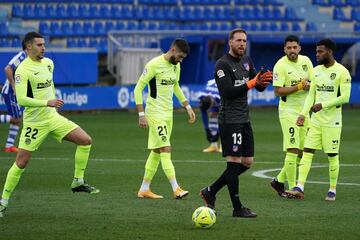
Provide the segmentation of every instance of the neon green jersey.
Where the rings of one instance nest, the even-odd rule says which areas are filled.
[[[336,62],[336,63],[327,69],[324,65],[320,65],[314,68],[312,77],[310,90],[303,109],[300,113],[304,115],[309,112],[311,108],[314,104],[321,103],[323,109],[316,113],[312,113],[311,119],[311,123],[322,126],[331,127],[342,127],[342,104],[348,103],[349,101],[351,89],[351,77],[349,71],[342,65]]]
[[[167,61],[163,55],[151,59],[146,65],[144,71],[139,79],[134,91],[136,105],[142,104],[142,91],[148,84],[148,96],[147,96],[145,113],[146,115],[162,119],[167,119],[172,117],[173,109],[173,94],[175,93],[176,96],[181,103],[185,101],[186,99],[179,85],[180,71],[180,63],[174,65]]]
[[[55,99],[55,94],[53,80],[53,75],[54,65],[51,59],[47,58],[43,58],[40,62],[34,61],[28,57],[17,67],[15,74],[15,84],[17,101],[20,105],[25,107],[23,121],[28,123],[35,122],[33,123],[45,122],[55,114],[57,114],[56,109],[52,107],[47,107],[48,100]]]
[[[273,87],[290,87],[298,84],[301,80],[305,79],[309,80],[312,73],[313,67],[311,60],[307,57],[299,54],[296,62],[289,61],[286,55],[278,60],[274,67],[273,72]],[[300,90],[286,96],[280,97],[279,104],[279,118],[290,116],[288,115],[299,115],[300,111],[301,111],[307,95],[308,95],[308,91]]]

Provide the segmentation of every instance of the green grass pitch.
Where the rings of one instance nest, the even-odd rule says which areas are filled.
[[[187,124],[187,113],[175,113],[174,128],[172,138],[173,150],[172,154],[178,181],[183,188],[191,192],[186,200],[174,200],[169,184],[160,166],[152,184],[153,191],[164,196],[161,200],[138,199],[136,195],[143,177],[145,160],[148,156],[147,143],[147,131],[137,127],[137,114],[124,112],[109,112],[92,114],[66,115],[85,129],[93,137],[93,147],[85,178],[89,183],[101,189],[101,193],[97,195],[73,194],[70,189],[74,166],[74,157],[75,146],[67,142],[60,144],[49,137],[39,150],[35,152],[10,202],[6,217],[0,220],[0,239],[12,240],[95,239],[245,239],[360,239],[360,180],[359,109],[344,109],[343,114],[343,128],[340,158],[341,167],[339,181],[349,185],[338,185],[336,202],[331,203],[325,202],[324,198],[328,189],[328,184],[307,183],[305,187],[305,201],[280,199],[270,187],[268,179],[256,177],[251,174],[257,171],[281,168],[283,164],[282,137],[276,109],[251,109],[252,124],[255,136],[255,163],[252,169],[240,177],[240,194],[242,202],[248,207],[258,213],[258,219],[235,219],[231,217],[232,208],[226,187],[220,191],[217,198],[217,221],[213,228],[206,230],[194,228],[191,221],[192,212],[204,203],[198,195],[200,189],[215,180],[225,168],[225,162],[219,154],[204,154],[201,150],[207,146],[200,118],[195,125]],[[327,158],[325,154],[319,151],[312,162],[318,167],[311,170],[308,179],[313,181],[328,182]],[[9,168],[13,162],[15,155],[0,152],[0,190],[3,185]],[[7,133],[7,125],[0,125],[0,144],[4,144]],[[269,171],[266,176],[275,176],[278,171]]]

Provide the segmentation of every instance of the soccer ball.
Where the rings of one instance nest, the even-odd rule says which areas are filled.
[[[213,209],[203,206],[198,208],[194,211],[194,212],[192,216],[192,220],[196,228],[209,228],[215,224],[216,220],[216,215]]]

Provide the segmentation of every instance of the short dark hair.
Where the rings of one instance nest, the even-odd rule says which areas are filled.
[[[23,41],[22,42],[23,48],[25,47],[26,50],[26,45],[30,43],[32,43],[35,38],[44,38],[40,33],[36,32],[28,32],[24,37]]]
[[[294,35],[289,35],[285,38],[284,43],[285,46],[287,42],[297,42],[299,45],[300,43],[299,37],[298,37]]]
[[[229,40],[233,39],[235,33],[240,32],[245,34],[246,35],[247,35],[246,31],[244,29],[240,28],[236,28],[232,30],[229,34]]]
[[[328,49],[332,50],[334,53],[336,50],[336,43],[330,39],[326,38],[327,39],[323,39],[318,42],[317,42],[316,46],[318,46],[322,45],[326,47]]]
[[[186,54],[188,54],[190,51],[190,47],[188,43],[185,39],[179,38],[178,38],[174,40],[171,45],[172,47],[175,46],[182,52]]]

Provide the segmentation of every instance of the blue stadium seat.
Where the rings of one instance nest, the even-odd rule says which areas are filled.
[[[282,22],[280,27],[280,31],[282,31],[286,32],[290,31],[290,28],[288,23],[286,22]]]
[[[253,22],[250,24],[249,30],[252,31],[258,31],[259,29],[259,27],[257,23]]]
[[[77,47],[81,48],[85,48],[89,46],[88,45],[87,41],[83,38],[79,38],[77,43]]]
[[[259,7],[258,8],[257,6],[253,8],[254,18],[256,20],[264,20],[266,19],[263,12],[263,8]]]
[[[153,21],[149,23],[148,28],[150,30],[158,30],[159,28],[159,22]]]
[[[5,38],[0,38],[0,47],[12,47],[12,43],[11,39]]]
[[[252,7],[247,7],[243,9],[243,13],[244,19],[250,20],[254,20],[255,19],[254,10]]]
[[[74,35],[79,36],[83,36],[84,34],[84,30],[82,24],[79,22],[74,22],[72,26],[73,28]]]
[[[122,21],[118,21],[116,24],[116,30],[124,30],[126,28],[124,22]]]
[[[133,13],[133,8],[130,6],[125,5],[125,6],[122,7],[122,16],[127,19],[132,19],[134,18]]]
[[[180,9],[180,19],[186,21],[186,20],[190,21],[195,19],[194,11],[192,7],[186,6]]]
[[[360,23],[358,22],[354,24],[354,31],[356,32],[360,32]]]
[[[93,36],[95,35],[95,31],[93,23],[89,21],[85,21],[83,24],[84,35],[87,36]]]
[[[337,7],[345,7],[346,5],[346,1],[344,0],[330,0],[330,4]]]
[[[302,19],[298,17],[296,11],[292,8],[286,8],[285,11],[285,19],[290,20],[300,20]]]
[[[34,5],[30,4],[25,4],[23,10],[23,15],[24,13],[23,17],[26,19],[34,19],[35,17],[35,10]]]
[[[111,21],[107,21],[105,24],[106,26],[106,30],[107,32],[113,30],[117,29],[116,28],[115,24]]]
[[[226,22],[228,21],[224,22],[224,21],[220,23],[220,28],[221,30],[226,31],[232,30],[232,26],[231,22]]]
[[[71,36],[75,35],[74,34],[72,26],[72,24],[70,24],[70,23],[66,21],[62,21],[61,25],[61,29],[63,33],[66,37]]]
[[[22,41],[20,39],[16,37],[17,38],[13,38],[11,43],[11,47],[16,48],[21,48],[22,46],[22,42],[21,44]]]
[[[216,16],[215,11],[213,7],[206,6],[204,9],[204,13],[205,19],[210,20],[215,20],[216,18]]]
[[[275,20],[280,20],[284,18],[284,17],[280,8],[281,7],[274,7],[273,10],[273,16]]]
[[[8,34],[8,30],[6,22],[0,22],[0,36],[6,36]]]
[[[36,4],[34,10],[35,14],[37,19],[46,19],[48,17],[46,13],[46,9],[45,5],[41,4]]]
[[[262,22],[260,25],[260,31],[270,31],[270,26],[268,22]]]
[[[54,5],[47,5],[46,8],[46,13],[48,20],[49,18],[53,19],[56,19],[57,17],[57,13],[56,6]]]
[[[273,10],[271,8],[267,7],[263,7],[262,9],[263,11],[263,15],[264,19],[273,20],[274,18]]]
[[[88,47],[92,48],[96,48],[96,50],[99,46],[99,43],[97,39],[98,38],[90,38],[89,42]]]
[[[279,31],[280,29],[278,25],[279,24],[274,23],[276,22],[271,22],[270,25],[270,31],[275,32]]]
[[[60,24],[58,22],[54,21],[50,23],[50,26],[51,36],[62,36],[63,34],[62,29],[61,31]]]
[[[100,12],[101,18],[110,19],[112,18],[112,15],[110,6],[106,5],[101,5],[100,8]]]
[[[111,14],[112,18],[119,19],[123,18],[122,8],[121,6],[113,5],[111,7]]]
[[[80,4],[78,8],[79,14],[80,12],[79,17],[82,18],[87,19],[91,16],[89,7],[87,6],[89,5],[84,4]]]
[[[313,0],[313,4],[326,7],[331,5],[330,2],[330,0]]]
[[[360,0],[346,0],[346,4],[351,6],[354,7],[359,7],[360,5]]]
[[[130,30],[137,30],[138,28],[138,23],[135,21],[128,21],[127,24],[127,28],[125,29]]]
[[[39,23],[39,32],[44,35],[47,36],[51,35],[51,33],[49,25],[47,24],[48,23],[43,21]]]
[[[351,11],[351,16],[352,20],[354,20],[360,22],[360,9],[358,8],[353,8]]]
[[[18,4],[14,4],[12,7],[12,16],[15,17],[23,17],[23,8],[22,6]]]
[[[67,48],[76,48],[77,46],[77,40],[73,38],[67,38],[66,44]]]
[[[99,36],[106,35],[107,33],[104,23],[101,21],[96,21],[94,24],[95,35]]]
[[[99,42],[98,49],[98,51],[102,53],[106,53],[107,51],[107,47],[108,47],[107,43],[107,39],[105,38],[101,38]]]
[[[292,30],[293,32],[297,32],[302,31],[301,25],[299,23],[295,22],[292,24]]]
[[[235,4],[238,5],[247,5],[251,4],[251,0],[235,0]]]
[[[344,21],[352,21],[351,18],[347,17],[342,9],[343,8],[334,8],[333,13],[333,18],[337,20]]]
[[[57,18],[63,19],[67,19],[68,17],[67,5],[61,4],[57,5],[56,11],[57,13]]]
[[[196,20],[203,20],[207,19],[207,16],[205,16],[205,12],[204,7],[200,6],[196,6],[194,10],[194,13]]]
[[[315,23],[311,22],[307,22],[306,25],[306,31],[310,31],[314,32],[317,31],[317,27],[316,27]]]
[[[67,12],[68,12],[67,14],[69,18],[76,19],[80,17],[80,15],[77,5],[73,4],[69,4],[71,5],[68,5]]]
[[[263,0],[263,4],[265,5],[280,6],[284,4],[282,3],[278,0]]]

